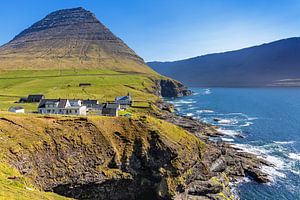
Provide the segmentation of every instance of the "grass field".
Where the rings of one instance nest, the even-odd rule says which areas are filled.
[[[75,98],[86,99],[97,99],[101,102],[113,100],[117,95],[126,95],[129,91],[135,100],[140,101],[155,101],[158,97],[153,94],[155,84],[153,80],[158,77],[155,75],[147,75],[145,74],[118,72],[110,70],[18,70],[14,71],[0,71],[0,110],[7,110],[10,106],[17,105],[24,106],[27,111],[35,111],[38,104],[16,104],[20,97],[25,97],[31,94],[44,94],[46,98],[67,98],[71,99]],[[79,87],[79,83],[91,83],[91,87]]]

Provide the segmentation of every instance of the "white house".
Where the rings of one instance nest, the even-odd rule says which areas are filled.
[[[121,108],[122,109],[126,109],[127,107],[132,105],[133,101],[130,93],[129,92],[127,96],[118,96],[115,98],[115,102],[116,104],[120,104]]]
[[[86,106],[82,106],[82,104],[81,100],[77,100],[59,99],[42,99],[38,107],[38,112],[41,114],[54,114],[73,115],[86,115]]]
[[[13,106],[11,107],[10,107],[8,111],[10,112],[19,113],[24,113],[25,111],[23,107],[19,106]]]

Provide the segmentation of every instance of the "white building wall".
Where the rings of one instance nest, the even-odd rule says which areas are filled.
[[[25,113],[25,110],[24,109],[20,109],[14,110],[16,109],[11,109],[8,111],[16,113]]]

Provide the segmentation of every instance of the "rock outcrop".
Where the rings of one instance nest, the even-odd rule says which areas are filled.
[[[190,90],[185,86],[181,83],[177,81],[170,79],[164,79],[157,81],[157,83],[159,94],[157,94],[163,97],[178,97],[187,96],[192,94],[191,90]]]

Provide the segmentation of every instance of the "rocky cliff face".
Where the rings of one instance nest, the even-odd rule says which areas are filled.
[[[150,68],[144,64],[143,58],[141,58],[120,39],[117,37],[96,18],[94,14],[82,8],[75,8],[56,11],[50,14],[27,29],[23,31],[11,41],[0,48],[0,68],[7,69],[41,69],[45,68],[49,69],[80,68],[97,68],[104,67],[123,71],[148,72],[153,72]]]
[[[179,97],[191,95],[192,93],[189,89],[179,82],[171,79],[162,79],[157,82],[159,94],[157,94],[163,97]]]
[[[53,191],[64,196],[80,199],[170,199],[184,190],[189,175],[194,173],[192,168],[196,163],[200,162],[204,148],[204,144],[191,134],[171,124],[149,117],[143,117],[135,119],[99,117],[83,118],[54,118],[15,116],[12,115],[0,118],[1,131],[0,129],[1,139],[8,142],[0,144],[1,155],[0,159],[9,163],[20,171],[22,175],[31,179],[34,184],[39,188],[46,191]]]
[[[229,183],[247,176],[258,182],[269,182],[268,175],[260,170],[262,165],[272,166],[271,164],[251,154],[239,151],[224,143],[216,143],[209,140],[207,136],[216,136],[216,131],[213,127],[191,119],[177,116],[161,109],[162,113],[157,116],[163,120],[151,117],[142,116],[131,118],[90,117],[86,118],[68,117],[50,117],[6,114],[0,116],[0,135],[2,142],[0,146],[0,162],[8,163],[19,171],[21,175],[29,178],[36,187],[45,191],[51,191],[64,196],[79,199],[116,199],[133,199],[176,199],[180,200],[197,199],[234,199],[230,189]],[[14,177],[13,180],[21,180],[23,177]],[[184,130],[185,129],[195,134],[194,135]]]

